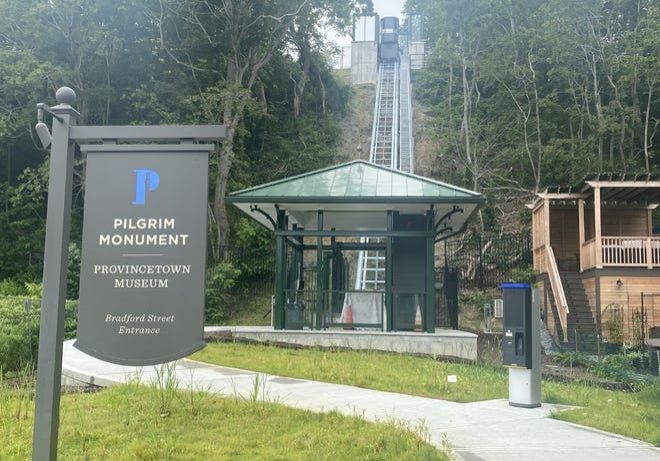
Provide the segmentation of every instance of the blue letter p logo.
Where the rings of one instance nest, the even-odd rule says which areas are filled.
[[[158,188],[160,180],[157,171],[146,169],[136,169],[134,171],[136,180],[135,185],[135,199],[132,203],[135,205],[145,205],[146,195],[148,191],[153,191]]]

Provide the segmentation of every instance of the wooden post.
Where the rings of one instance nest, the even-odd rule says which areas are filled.
[[[594,214],[595,236],[595,262],[596,268],[603,268],[602,253],[602,239],[601,216],[601,196],[600,185],[596,185],[594,188]]]
[[[648,208],[647,213],[647,231],[646,246],[647,268],[652,270],[653,266],[652,240],[653,233],[652,218],[652,210]]]
[[[579,198],[577,202],[578,207],[579,229],[579,268],[580,272],[584,272],[584,265],[583,246],[586,239],[585,232],[585,219],[584,210],[585,202],[583,198]]]
[[[550,224],[551,226],[550,217],[550,198],[544,198],[544,215],[543,213],[544,219],[544,226],[543,233],[544,239],[543,237],[544,242],[543,242],[545,246],[551,246],[551,233]]]

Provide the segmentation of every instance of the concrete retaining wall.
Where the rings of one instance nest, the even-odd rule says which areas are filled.
[[[360,350],[375,350],[402,353],[435,355],[477,361],[477,335],[463,331],[438,329],[435,334],[404,332],[394,332],[327,330],[323,331],[305,330],[274,330],[269,327],[206,327],[205,331],[206,337],[221,336],[230,336],[260,342],[270,342],[292,344],[304,346],[339,347]]]

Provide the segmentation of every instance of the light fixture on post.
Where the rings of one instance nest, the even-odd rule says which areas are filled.
[[[50,107],[43,103],[39,103],[37,106],[38,111],[37,116],[38,118],[38,122],[35,127],[35,130],[42,144],[43,148],[47,148],[51,143],[51,136],[50,131],[48,127],[43,120],[43,115],[45,111],[50,114],[55,118],[60,121],[63,119],[57,115],[53,113]]]
[[[616,286],[619,290],[623,285],[623,283],[621,279],[617,279],[616,284]]]

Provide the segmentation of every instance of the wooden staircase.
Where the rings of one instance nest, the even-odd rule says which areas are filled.
[[[561,271],[561,277],[570,311],[568,315],[567,336],[568,341],[561,344],[562,349],[582,352],[590,354],[598,354],[598,338],[599,338],[597,325],[589,306],[588,298],[583,285],[580,273],[568,271]]]

